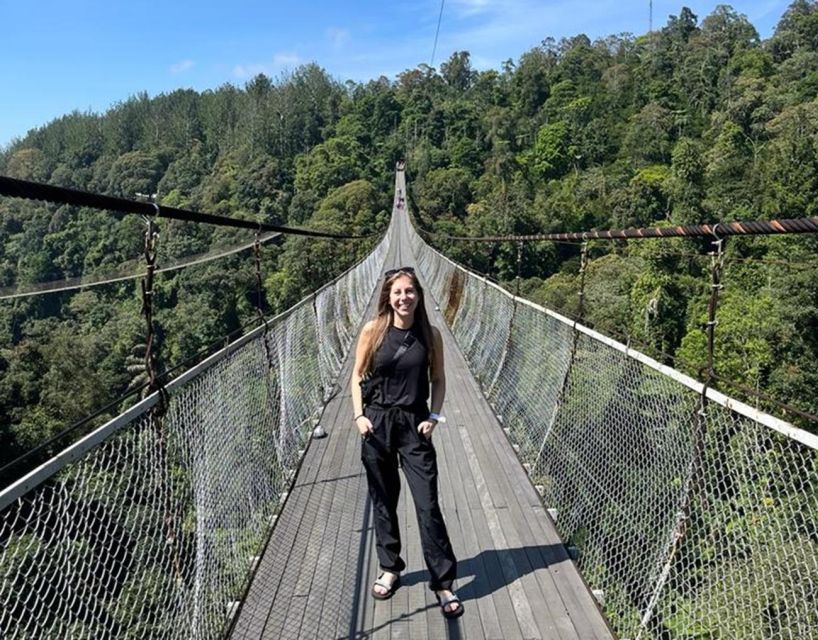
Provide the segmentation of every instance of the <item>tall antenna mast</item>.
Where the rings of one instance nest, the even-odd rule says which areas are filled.
[[[653,9],[652,4],[653,6],[652,0],[649,0],[649,33],[652,33],[653,29]]]

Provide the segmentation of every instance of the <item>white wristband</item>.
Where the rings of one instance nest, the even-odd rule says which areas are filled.
[[[428,419],[436,421],[438,423],[445,423],[446,421],[446,417],[436,413],[430,413]]]

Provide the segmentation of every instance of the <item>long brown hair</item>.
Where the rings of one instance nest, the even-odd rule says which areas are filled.
[[[362,363],[362,370],[358,372],[362,375],[367,375],[372,370],[375,353],[383,342],[390,326],[392,326],[394,319],[394,312],[389,303],[392,285],[400,277],[404,276],[409,277],[417,294],[417,303],[415,311],[413,324],[421,330],[429,356],[429,366],[434,372],[435,350],[432,328],[425,307],[425,297],[424,292],[414,271],[404,271],[400,270],[385,277],[379,295],[374,327],[370,334],[370,338],[364,348]]]

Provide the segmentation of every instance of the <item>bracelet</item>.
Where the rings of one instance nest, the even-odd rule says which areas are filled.
[[[365,417],[365,414],[362,413],[357,415],[353,418],[353,422],[357,422],[357,420],[361,417]]]
[[[437,413],[430,413],[428,419],[429,420],[434,421],[438,423],[445,423],[447,419],[443,416]]]

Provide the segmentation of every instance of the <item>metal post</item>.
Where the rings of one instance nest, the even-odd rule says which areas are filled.
[[[153,323],[154,315],[156,257],[159,232],[155,219],[146,218],[147,227],[145,232],[144,253],[146,265],[146,274],[141,283],[143,304],[142,309],[146,324],[146,340],[145,365],[149,380],[146,396],[158,391],[159,397],[158,402],[151,410],[151,420],[157,443],[158,456],[156,468],[164,491],[164,507],[163,521],[166,542],[171,548],[171,557],[177,582],[181,582],[183,578],[178,542],[175,533],[179,519],[173,509],[172,497],[173,489],[164,428],[164,416],[168,407],[167,394],[157,372],[154,344],[155,334]],[[156,219],[160,218],[160,208],[151,195],[151,202],[156,210]]]
[[[521,274],[522,248],[522,242],[518,240],[517,245],[516,268],[516,274],[515,295],[520,296]]]
[[[579,333],[576,328],[578,323],[584,319],[585,277],[588,261],[588,241],[584,240],[581,247],[579,276],[580,280],[579,303],[578,315],[574,318],[572,330],[572,344],[568,364],[565,370],[554,408],[532,467],[532,471],[536,470],[543,453],[547,438],[556,421],[560,409],[563,403],[570,375],[576,354]]]
[[[263,293],[261,273],[261,248],[258,231],[255,235],[254,248],[255,271],[257,291],[256,306],[258,315],[260,320],[264,321],[264,315],[262,306],[263,302]]]
[[[579,275],[580,279],[579,304],[578,315],[578,320],[581,324],[584,319],[585,297],[585,277],[588,261],[588,241],[584,240],[581,246],[580,263]],[[572,349],[572,359],[576,344],[574,342],[574,346]],[[576,327],[577,319],[574,323],[574,328]]]
[[[154,279],[156,267],[156,244],[159,234],[157,226],[153,219],[146,219],[147,228],[145,233],[144,254],[146,265],[146,274],[141,282],[142,296],[142,306],[141,313],[145,317],[146,329],[146,347],[144,359],[145,368],[149,381],[149,385],[145,392],[146,396],[159,389],[156,367],[156,359],[153,348],[155,335],[153,324]]]
[[[666,551],[667,556],[643,615],[637,640],[642,638],[643,633],[651,622],[662,591],[669,577],[675,557],[686,534],[694,497],[698,492],[701,475],[702,464],[705,454],[705,441],[707,426],[707,390],[715,378],[714,359],[715,328],[717,324],[717,311],[720,291],[723,287],[722,280],[725,258],[724,247],[726,239],[717,235],[718,224],[712,230],[715,238],[710,256],[710,297],[708,307],[708,319],[706,324],[707,342],[707,366],[700,371],[704,378],[698,405],[693,417],[693,447],[686,480],[677,515],[677,521],[671,533]]]

